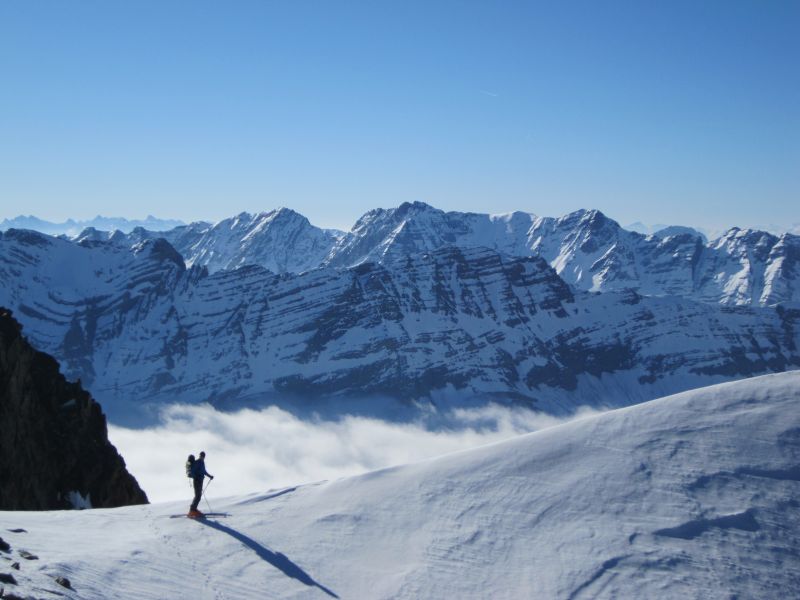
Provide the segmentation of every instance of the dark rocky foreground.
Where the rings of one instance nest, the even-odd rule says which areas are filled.
[[[21,334],[21,327],[7,309],[0,308],[0,510],[43,510],[73,508],[78,493],[96,509],[147,503],[147,496],[126,468],[125,463],[107,437],[106,419],[99,404],[77,383],[70,383],[60,374],[58,363],[50,356],[34,349]]]

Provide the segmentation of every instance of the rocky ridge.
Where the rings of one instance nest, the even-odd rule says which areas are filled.
[[[0,308],[0,510],[46,510],[70,508],[111,507],[147,503],[147,497],[126,469],[124,461],[108,440],[105,416],[100,407],[81,386],[80,382],[68,382],[59,371],[59,366],[53,358],[32,348],[21,334],[21,327],[7,309]]]
[[[648,297],[630,290],[597,294],[570,287],[542,257],[513,257],[488,248],[444,247],[428,253],[391,257],[346,268],[321,268],[299,274],[276,274],[256,265],[210,273],[203,267],[186,268],[179,254],[164,240],[144,240],[132,250],[103,243],[77,244],[30,232],[9,232],[0,237],[0,277],[13,284],[0,289],[0,298],[19,314],[32,341],[61,360],[68,378],[79,378],[110,407],[125,402],[211,401],[218,404],[249,399],[262,403],[277,395],[295,397],[300,404],[311,398],[388,396],[404,402],[421,398],[436,402],[477,398],[523,403],[550,412],[568,412],[580,404],[607,405],[638,402],[665,394],[731,379],[799,367],[798,309],[716,305],[677,297]]]
[[[244,213],[214,225],[198,223],[164,232],[150,232],[140,228],[128,234],[86,231],[75,240],[102,240],[130,246],[145,239],[166,238],[190,265],[204,265],[213,271],[255,264],[277,273],[298,273],[322,266],[346,268],[367,262],[385,262],[454,245],[462,249],[484,247],[512,257],[538,256],[545,259],[568,284],[585,291],[617,291],[630,288],[646,296],[680,296],[704,302],[732,305],[770,306],[800,303],[800,236],[787,233],[779,237],[765,232],[733,228],[717,239],[707,243],[703,235],[687,227],[671,227],[650,236],[626,230],[598,210],[580,210],[558,218],[540,217],[523,212],[496,215],[442,211],[419,201],[390,209],[374,209],[362,216],[348,233],[320,229],[310,224],[306,218],[286,208],[255,215]]]

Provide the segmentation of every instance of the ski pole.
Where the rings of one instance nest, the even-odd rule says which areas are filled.
[[[209,513],[213,512],[211,508],[206,495],[206,491],[210,484],[213,480],[209,480],[208,485],[207,483],[203,491],[203,498],[205,499],[208,509]]]

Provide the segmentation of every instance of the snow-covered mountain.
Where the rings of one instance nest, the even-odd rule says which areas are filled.
[[[187,266],[199,265],[207,267],[210,272],[250,265],[258,265],[277,273],[298,273],[318,267],[325,261],[335,244],[345,234],[340,231],[315,227],[305,217],[290,209],[281,208],[272,211],[255,214],[243,213],[215,224],[200,222],[175,228],[166,232],[149,231],[138,227],[126,236],[118,232],[105,232],[90,228],[83,231],[72,239],[77,242],[88,241],[109,241],[118,245],[135,245],[147,239],[163,238],[169,241],[185,259]]]
[[[779,237],[763,232],[733,228],[708,244],[703,235],[687,227],[671,227],[647,236],[626,230],[597,210],[581,210],[558,218],[540,217],[524,212],[496,215],[442,211],[417,201],[394,208],[368,211],[348,233],[319,229],[295,212],[285,208],[255,215],[244,213],[216,224],[198,223],[165,232],[151,232],[139,228],[127,235],[86,230],[74,240],[111,241],[125,246],[163,236],[179,251],[189,265],[205,265],[212,271],[256,264],[278,273],[298,273],[322,266],[346,268],[369,262],[395,261],[409,255],[429,253],[451,245],[464,249],[484,247],[512,257],[542,256],[568,284],[585,291],[617,291],[631,288],[644,295],[662,296],[675,295],[710,303],[770,306],[800,302],[800,237],[787,233]]]
[[[74,236],[86,228],[93,228],[99,230],[129,232],[138,226],[153,231],[165,231],[184,224],[180,221],[160,219],[150,215],[141,220],[130,220],[119,217],[104,217],[99,215],[90,220],[77,220],[70,219],[60,223],[52,222],[40,219],[32,215],[22,216],[4,220],[0,222],[0,231],[11,229],[29,229],[52,235],[61,235]]]
[[[54,590],[66,598],[104,599],[223,598],[357,598],[361,599],[524,598],[579,600],[586,598],[749,598],[780,599],[794,597],[800,583],[800,530],[798,448],[800,444],[799,373],[786,373],[697,390],[535,432],[512,440],[411,465],[386,469],[357,477],[255,493],[242,497],[224,497],[226,473],[218,472],[208,495],[215,514],[202,521],[170,517],[184,514],[190,501],[119,509],[37,513],[0,513],[9,550],[0,556],[22,564],[5,591],[23,596]],[[67,576],[71,589],[59,588],[54,579]],[[21,560],[21,550],[37,555],[38,561]]]
[[[423,398],[441,402],[473,398],[520,402],[554,413],[570,411],[578,404],[609,405],[638,402],[700,385],[800,367],[800,309],[728,307],[672,297],[647,297],[628,291],[599,294],[572,290],[541,257],[516,258],[485,248],[445,247],[430,253],[395,257],[343,269],[328,267],[297,274],[276,274],[255,266],[209,273],[203,266],[186,269],[180,254],[164,239],[144,240],[132,248],[90,241],[78,244],[32,232],[11,230],[0,237],[0,304],[12,308],[35,346],[57,357],[69,378],[79,378],[114,418],[116,407],[128,401],[254,401],[261,404],[276,395],[296,397],[298,403],[334,396],[387,396],[402,401]]]
[[[800,301],[800,237],[788,234],[779,237],[763,232],[734,229],[707,245],[702,234],[687,228],[673,228],[648,236],[626,230],[597,210],[580,210],[557,219],[518,212],[502,215],[446,212],[416,201],[394,209],[369,211],[335,247],[327,264],[345,266],[435,250],[444,246],[487,247],[512,256],[541,256],[570,284],[587,291],[610,291],[630,288],[647,295],[678,295],[716,303],[740,305],[769,305]]]

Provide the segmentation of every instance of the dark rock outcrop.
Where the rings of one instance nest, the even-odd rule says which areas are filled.
[[[59,371],[59,365],[51,356],[35,350],[21,334],[21,328],[8,310],[0,308],[0,510],[40,510],[73,508],[77,499],[88,500],[95,508],[147,503],[147,498],[132,475],[127,472],[124,461],[107,438],[106,419],[100,407],[78,383],[67,382]]]

